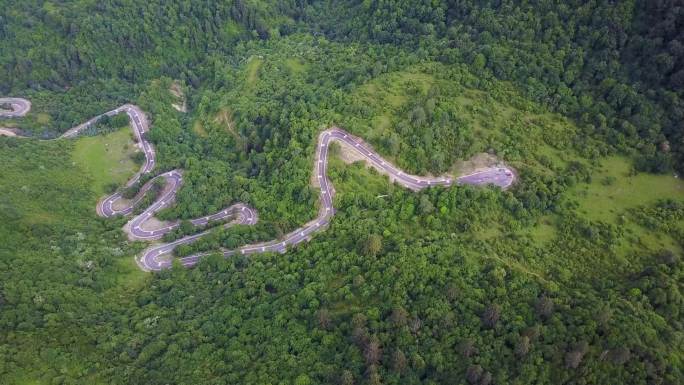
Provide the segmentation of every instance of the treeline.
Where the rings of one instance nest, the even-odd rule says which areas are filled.
[[[332,9],[327,2],[134,2],[126,1],[94,3],[13,2],[3,16],[1,85],[33,95],[35,112],[49,112],[52,122],[37,114],[26,117],[27,124],[52,134],[125,102],[135,102],[149,114],[152,129],[147,135],[157,151],[156,173],[183,168],[185,181],[174,206],[159,213],[160,219],[181,220],[210,214],[239,201],[257,208],[260,224],[221,230],[177,252],[182,255],[275,238],[315,217],[318,192],[310,181],[317,134],[335,123],[362,137],[403,168],[419,173],[438,173],[478,151],[500,156],[518,170],[521,182],[509,191],[461,186],[415,193],[392,185],[360,165],[342,165],[336,155],[331,158],[330,176],[335,187],[337,212],[328,230],[285,254],[206,258],[198,267],[140,275],[131,258],[147,245],[127,242],[121,230],[126,218],[97,219],[87,177],[71,163],[68,141],[39,142],[0,137],[0,331],[0,383],[246,383],[333,384],[682,383],[681,320],[682,202],[667,201],[621,213],[618,224],[587,220],[565,194],[577,184],[591,181],[591,163],[616,150],[642,154],[645,170],[671,160],[662,136],[664,106],[651,103],[624,76],[611,27],[629,19],[630,3],[535,3],[530,5],[507,2],[336,2]],[[188,85],[188,114],[172,108],[171,77]],[[631,231],[649,231],[672,242],[664,251],[636,241]],[[548,113],[546,105],[579,118],[579,127]],[[324,32],[331,38],[296,33],[277,39],[301,28]],[[186,220],[173,238],[192,232]],[[532,236],[546,220],[545,237]],[[154,198],[150,192],[140,210]]]
[[[678,79],[684,75],[681,25],[684,15],[676,1],[571,2],[550,0],[532,3],[514,1],[510,2],[454,1],[420,2],[398,0],[394,1],[352,1],[318,4],[314,25],[331,37],[342,40],[370,40],[388,44],[399,44],[417,49],[420,54],[448,63],[469,62],[474,70],[486,71],[501,79],[514,81],[529,96],[562,113],[572,115],[581,123],[586,132],[616,146],[626,144],[642,147],[645,157],[674,156],[680,169],[684,167],[681,139],[684,131],[684,104],[682,100],[682,87],[677,87]],[[327,8],[337,6],[332,19],[318,18]],[[652,171],[670,170],[653,166]]]
[[[115,78],[132,84],[163,75],[183,80],[195,87],[199,85],[200,77],[210,75],[199,71],[210,56],[230,53],[234,44],[243,39],[263,39],[280,34],[279,25],[293,22],[288,16],[294,16],[299,9],[294,2],[282,2],[277,5],[239,0],[225,2],[155,1],[143,3],[129,0],[89,2],[79,1],[69,3],[32,0],[28,1],[7,1],[3,6],[4,14],[0,15],[0,69],[0,93],[7,94],[12,91],[48,89],[57,92],[97,79]],[[40,46],[40,50],[31,49]]]

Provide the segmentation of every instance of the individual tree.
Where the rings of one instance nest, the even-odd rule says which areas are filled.
[[[373,364],[370,364],[367,370],[368,380],[368,384],[373,385],[379,385],[383,382],[382,381],[377,365]]]
[[[114,129],[119,129],[125,127],[129,124],[129,119],[128,115],[124,113],[120,113],[111,118],[110,126],[111,125]]]
[[[554,306],[553,300],[546,295],[542,295],[542,296],[538,298],[535,304],[535,310],[538,316],[544,319],[548,319],[552,315]]]
[[[479,352],[475,345],[475,340],[471,338],[466,338],[459,343],[457,349],[462,356],[466,358],[473,356],[478,354]]]
[[[471,365],[467,368],[466,373],[466,379],[468,383],[473,384],[477,384],[480,380],[482,376],[483,372],[483,368],[479,365]]]
[[[131,158],[135,164],[140,165],[142,165],[144,162],[146,158],[146,156],[144,152],[140,151],[137,151],[132,154],[131,153]]]
[[[422,195],[420,199],[419,208],[422,214],[429,214],[433,212],[434,210],[434,205],[433,205],[431,200],[430,199],[427,195]]]
[[[479,385],[489,385],[492,383],[493,379],[491,372],[485,370],[481,377],[479,383]]]
[[[354,376],[352,372],[348,370],[344,370],[340,376],[340,377],[339,381],[340,385],[354,385],[355,381],[354,380]]]
[[[376,335],[370,336],[370,338],[364,351],[364,356],[366,360],[367,365],[377,365],[381,358],[382,354],[382,350],[380,342]]]
[[[611,349],[609,353],[609,357],[612,362],[617,365],[622,365],[626,363],[630,359],[631,355],[630,349],[622,346],[614,349]]]
[[[331,327],[332,323],[332,320],[331,315],[328,309],[325,308],[318,310],[317,315],[319,328],[324,329],[322,330],[327,330]]]
[[[397,327],[401,327],[406,325],[408,318],[408,314],[404,308],[402,307],[397,307],[393,309],[393,310],[390,317],[390,321]]]
[[[515,348],[515,352],[516,356],[521,357],[523,357],[528,354],[530,347],[530,338],[527,336],[521,336],[516,344]]]
[[[413,334],[417,334],[420,330],[422,328],[423,324],[422,320],[417,316],[415,316],[410,320],[409,324],[409,328]]]
[[[588,349],[588,345],[584,340],[574,345],[574,346],[571,350],[566,353],[565,360],[565,366],[568,368],[574,369],[578,367],[582,360]]]
[[[406,357],[400,349],[396,349],[393,354],[392,359],[392,370],[399,374],[403,374],[407,367],[408,362]]]
[[[370,234],[364,241],[362,246],[362,250],[363,254],[367,256],[374,257],[378,255],[382,249],[383,246],[382,241],[382,236],[375,234]]]
[[[294,384],[297,385],[309,385],[311,384],[311,380],[310,377],[305,374],[301,374],[295,379]]]
[[[490,328],[494,328],[499,320],[500,316],[500,312],[501,312],[499,304],[489,304],[485,309],[481,317],[482,322],[485,327]]]

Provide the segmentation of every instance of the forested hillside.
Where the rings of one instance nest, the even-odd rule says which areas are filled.
[[[489,69],[497,78],[516,82],[527,95],[557,111],[573,116],[593,135],[599,136],[611,144],[620,146],[626,143],[643,148],[644,166],[653,171],[666,171],[669,167],[667,156],[658,153],[657,148],[667,141],[675,147],[681,171],[684,136],[684,108],[682,104],[684,71],[684,5],[679,1],[544,1],[530,2],[508,1],[428,1],[346,1],[321,4],[320,11],[335,5],[341,19],[318,18],[319,28],[334,38],[370,40],[388,44],[401,44],[421,49],[421,54],[448,63],[466,61],[476,68]],[[354,16],[350,18],[344,9],[351,9]]]
[[[316,216],[318,191],[310,182],[318,132],[335,124],[367,140],[378,152],[408,172],[433,175],[465,173],[484,159],[499,159],[514,167],[520,180],[509,190],[460,186],[411,192],[358,163],[348,164],[344,147],[332,147],[330,171],[337,212],[328,229],[284,254],[261,254],[224,259],[214,254],[192,269],[178,267],[153,274],[140,272],[133,259],[148,244],[128,241],[121,229],[126,219],[97,219],[94,206],[104,191],[126,176],[102,172],[110,161],[126,174],[136,160],[125,135],[104,123],[87,133],[116,133],[72,142],[0,137],[0,384],[679,384],[684,382],[684,264],[684,182],[671,175],[684,169],[683,50],[684,8],[680,1],[315,1],[215,0],[189,1],[4,1],[0,8],[0,95],[28,97],[34,106],[25,119],[0,119],[0,127],[20,127],[26,134],[48,139],[95,115],[130,101],[148,114],[152,128],[147,135],[158,153],[155,174],[177,168],[185,170],[176,204],[158,214],[161,219],[187,219],[210,214],[239,201],[248,204],[260,213],[257,226],[218,227],[198,242],[176,249],[177,257],[280,237]],[[194,231],[191,226],[181,226],[167,241]]]

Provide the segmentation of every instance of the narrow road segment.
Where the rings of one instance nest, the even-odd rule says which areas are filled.
[[[436,186],[447,187],[457,184],[482,185],[495,185],[503,189],[510,187],[515,181],[516,177],[512,169],[504,165],[485,168],[473,173],[454,178],[450,176],[426,177],[407,174],[383,158],[361,139],[336,126],[320,133],[317,143],[314,170],[319,188],[319,213],[315,219],[282,237],[271,241],[243,246],[237,249],[220,251],[226,258],[238,254],[245,255],[268,252],[285,253],[288,247],[310,240],[314,234],[326,228],[335,212],[333,204],[334,190],[327,173],[329,150],[331,143],[340,141],[359,154],[371,166],[390,177],[391,181],[414,191]],[[131,215],[159,178],[163,179],[165,187],[152,204],[141,213],[135,216],[125,225],[131,239],[145,241],[156,241],[179,226],[181,222],[175,221],[154,228],[144,226],[158,211],[173,204],[177,193],[183,182],[182,170],[172,170],[156,176],[145,183],[132,199],[126,200],[119,191],[102,199],[96,209],[99,216]],[[144,153],[146,160],[139,171],[126,183],[126,187],[134,186],[144,174],[151,173],[155,166],[155,151],[144,135],[150,129],[144,112],[134,105],[128,104],[89,120],[67,131],[59,138],[73,138],[105,115],[111,116],[123,113],[128,114],[137,144]],[[141,269],[148,271],[158,271],[172,266],[171,255],[176,246],[193,243],[211,230],[206,230],[166,243],[156,244],[146,249],[136,260]],[[202,228],[213,222],[230,220],[225,226],[257,224],[258,216],[255,210],[245,204],[237,203],[214,214],[190,220],[195,227]],[[0,117],[24,116],[30,108],[30,102],[23,99],[5,98],[0,100],[0,105],[4,102],[12,105],[13,111],[0,110]],[[202,258],[216,252],[206,252],[179,258],[179,262],[185,267],[195,266]]]
[[[17,117],[23,117],[28,113],[31,108],[31,102],[25,99],[21,98],[0,98],[0,117],[10,118]],[[8,109],[5,107],[7,106],[11,107]]]

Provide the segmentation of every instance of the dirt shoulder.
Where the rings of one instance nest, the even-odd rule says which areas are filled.
[[[346,142],[340,141],[336,141],[332,142],[339,148],[335,155],[339,157],[344,163],[351,164],[360,161],[364,162],[366,166],[375,169],[379,174],[389,176],[390,182],[394,182],[394,177],[389,173],[385,169],[378,167],[367,158],[357,151],[356,149]],[[372,149],[373,147],[364,142],[364,144],[367,148]]]
[[[479,153],[466,160],[460,160],[455,163],[448,173],[442,174],[443,176],[454,177],[472,174],[481,171],[505,165],[504,161],[495,155],[487,153]],[[384,169],[377,167],[348,143],[341,141],[334,142],[338,147],[340,151],[335,151],[335,155],[348,164],[359,161],[363,161],[367,166],[373,168],[383,175],[388,175],[393,182],[393,176],[389,174]],[[312,178],[312,185],[317,186],[317,181]],[[426,177],[435,177],[430,174],[420,175]],[[369,149],[373,147],[364,142]],[[509,165],[506,167],[512,170]]]
[[[169,92],[177,99],[177,103],[172,103],[173,108],[180,112],[187,113],[187,104],[185,96],[180,85],[177,81],[173,81],[169,88]]]
[[[472,156],[470,159],[457,161],[452,168],[453,174],[459,176],[472,174],[482,170],[503,165],[505,163],[495,155],[487,153],[479,153]]]
[[[15,130],[15,129],[10,128],[6,128],[0,127],[0,136],[16,137],[19,136]]]

